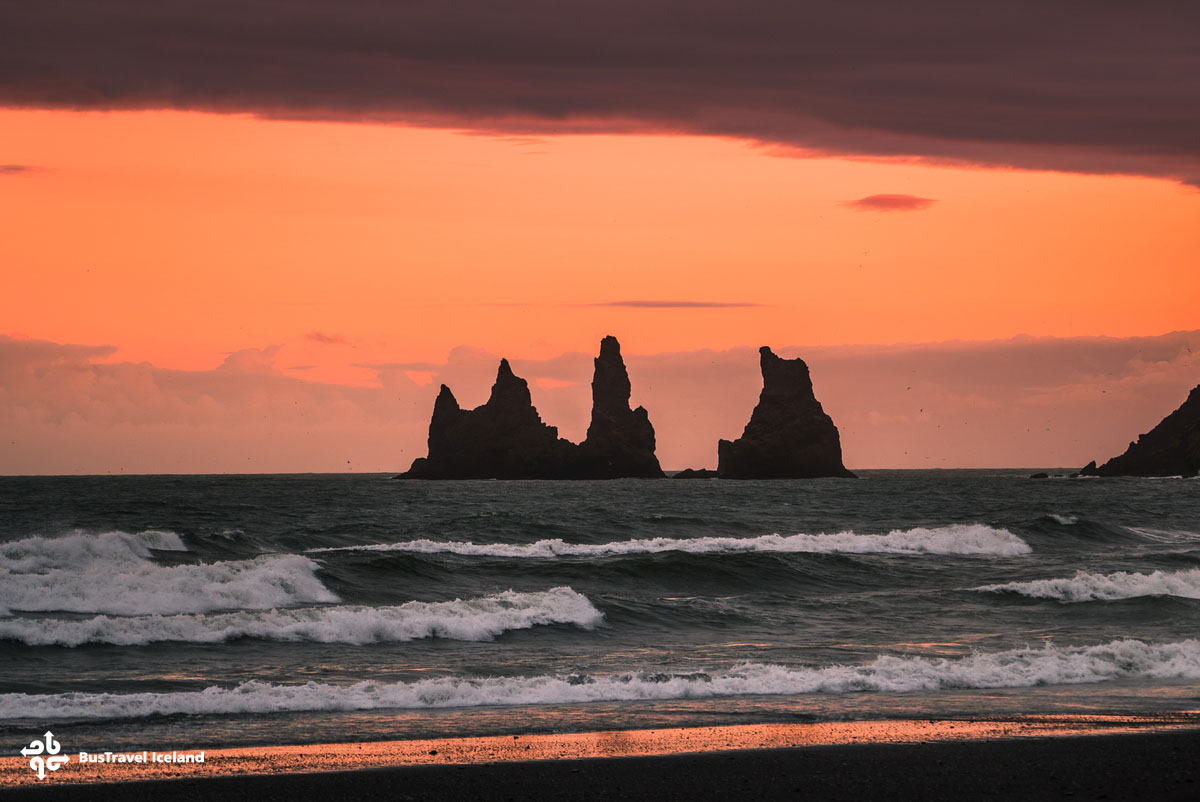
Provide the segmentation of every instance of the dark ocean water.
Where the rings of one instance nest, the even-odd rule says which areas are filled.
[[[874,471],[855,481],[401,482],[386,476],[0,478],[0,735],[17,745],[50,726],[69,750],[149,749],[751,722],[1053,712],[1144,712],[1200,708],[1200,482],[1192,480],[1029,480],[1026,472]]]

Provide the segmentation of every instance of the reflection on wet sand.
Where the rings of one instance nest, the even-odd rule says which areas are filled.
[[[285,746],[206,750],[204,763],[173,764],[153,763],[79,763],[77,754],[58,772],[40,782],[24,757],[0,757],[0,787],[31,784],[98,783],[171,778],[337,771],[417,764],[460,764],[615,757],[868,743],[904,743],[1032,737],[1094,735],[1200,729],[1200,710],[1151,716],[1052,715],[968,720],[906,720],[746,725],[673,729],[639,730]]]

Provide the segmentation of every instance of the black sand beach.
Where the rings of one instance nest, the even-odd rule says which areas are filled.
[[[863,744],[662,756],[461,765],[416,766],[331,773],[235,777],[9,789],[8,798],[38,800],[266,800],[351,799],[468,799],[491,800],[552,799],[758,799],[801,798],[807,800],[1113,799],[1183,800],[1200,798],[1200,731],[906,744]]]

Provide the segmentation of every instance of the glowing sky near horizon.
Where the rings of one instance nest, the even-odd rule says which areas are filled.
[[[373,382],[372,373],[352,365],[381,362],[441,362],[454,346],[469,345],[529,359],[591,348],[600,335],[613,332],[638,354],[771,343],[816,345],[986,339],[1016,335],[1145,335],[1195,327],[1195,300],[1200,297],[1200,191],[1163,179],[940,166],[897,160],[783,157],[744,140],[678,135],[483,136],[443,129],[258,119],[250,116],[176,112],[86,112],[0,110],[4,162],[28,167],[0,177],[0,240],[7,290],[0,299],[4,333],[53,341],[116,345],[114,358],[188,369],[210,368],[239,348],[281,345],[279,367],[302,366],[306,377],[350,383]],[[927,200],[911,210],[855,205],[858,199],[899,195]]]

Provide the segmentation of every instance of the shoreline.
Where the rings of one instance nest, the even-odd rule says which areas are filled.
[[[551,767],[654,761],[666,761],[661,771],[672,772],[671,766],[802,759],[804,755],[873,748],[894,754],[898,747],[918,759],[926,747],[966,747],[987,752],[1009,752],[1017,743],[1054,742],[1077,751],[1105,751],[1099,741],[1173,736],[1187,743],[1190,754],[1200,752],[1200,710],[1147,716],[1095,715],[1048,715],[968,719],[923,719],[747,725],[544,734],[207,749],[202,763],[78,763],[78,753],[62,752],[71,756],[71,763],[40,781],[30,769],[27,757],[0,756],[0,790],[40,797],[84,798],[94,794],[180,789],[185,785],[217,791],[217,785],[248,782],[246,789],[265,783],[304,784],[310,779],[341,777],[343,782],[360,782],[381,772],[460,772],[468,768],[520,776],[519,767],[533,767],[538,776]],[[241,793],[228,788],[220,796]],[[247,789],[246,798],[257,795]]]

